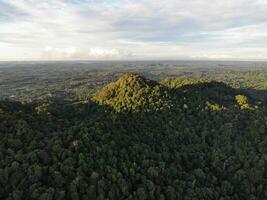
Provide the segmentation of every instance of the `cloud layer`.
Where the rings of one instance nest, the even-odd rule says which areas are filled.
[[[81,59],[267,59],[267,0],[167,0],[163,1],[159,0],[53,0],[41,1],[37,0],[0,0],[0,60],[36,60]]]

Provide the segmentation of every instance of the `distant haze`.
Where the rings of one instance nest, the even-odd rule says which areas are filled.
[[[267,0],[151,0],[47,0],[43,1],[37,0],[0,0],[0,60],[120,60],[173,59],[180,59],[233,60],[267,60]]]

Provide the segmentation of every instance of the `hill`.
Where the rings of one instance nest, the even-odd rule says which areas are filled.
[[[163,80],[159,83],[145,78],[136,74],[125,74],[115,81],[108,84],[98,91],[93,96],[93,101],[101,105],[105,105],[111,107],[117,112],[142,112],[170,110],[178,110],[190,106],[191,109],[196,109],[201,110],[208,106],[215,109],[217,108],[232,109],[236,107],[243,108],[255,108],[256,104],[255,100],[246,96],[246,95],[236,89],[234,89],[222,82],[197,80],[183,79],[170,79],[168,78]]]
[[[92,100],[87,103],[69,102],[54,102],[23,104],[12,102],[0,102],[0,199],[55,199],[59,200],[68,199],[72,200],[85,199],[99,200],[116,199],[150,200],[155,199],[165,200],[212,199],[224,200],[231,199],[267,199],[267,181],[266,175],[267,151],[267,137],[266,108],[251,97],[220,82],[208,81],[199,81],[193,82],[182,80],[185,84],[181,84],[179,79],[169,79],[159,83],[135,74],[126,74],[117,80],[108,84],[94,94]]]
[[[215,81],[199,80],[184,79],[176,78],[173,79],[169,78],[161,80],[161,84],[167,87],[172,89],[176,94],[180,93],[183,99],[184,99],[190,104],[192,108],[199,108],[204,109],[202,108],[208,105],[211,109],[217,109],[221,108],[225,109],[246,108],[257,108],[259,102],[256,101],[256,99],[251,97],[251,95],[247,96],[244,92],[233,88],[222,82]]]
[[[125,74],[116,81],[109,84],[100,90],[94,95],[93,100],[94,100],[101,105],[106,105],[110,106],[118,112],[125,111],[141,111],[162,110],[169,109],[172,105],[170,96],[166,87],[154,81],[145,78],[136,74]]]

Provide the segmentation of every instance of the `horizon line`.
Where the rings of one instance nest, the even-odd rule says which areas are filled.
[[[162,59],[157,58],[153,59],[43,59],[37,60],[39,59],[30,59],[6,60],[0,60],[0,62],[127,62],[146,61],[154,62],[161,61],[208,61],[227,62],[267,62],[267,58],[265,59],[239,59],[235,58],[229,59],[207,59],[203,58],[195,59],[194,58],[190,59],[185,58],[183,59]]]

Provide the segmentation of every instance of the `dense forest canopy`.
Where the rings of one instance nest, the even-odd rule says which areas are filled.
[[[162,85],[156,82],[137,75],[138,74],[125,74],[115,82],[110,83],[100,90],[93,95],[93,100],[94,100],[101,105],[108,105],[115,109],[117,112],[124,111],[139,111],[162,110],[167,109],[172,106],[171,101],[171,97],[168,93],[168,89]]]
[[[240,199],[267,199],[267,163],[266,110],[264,102],[241,89],[235,89],[224,83],[215,81],[174,78],[168,78],[158,82],[150,80],[137,74],[128,73],[86,97],[86,101],[78,102],[57,100],[46,102],[35,101],[23,104],[18,102],[0,101],[0,199],[71,199],[75,200],[84,199],[100,200],[109,199],[158,199],[163,200],[216,199],[221,200]]]

